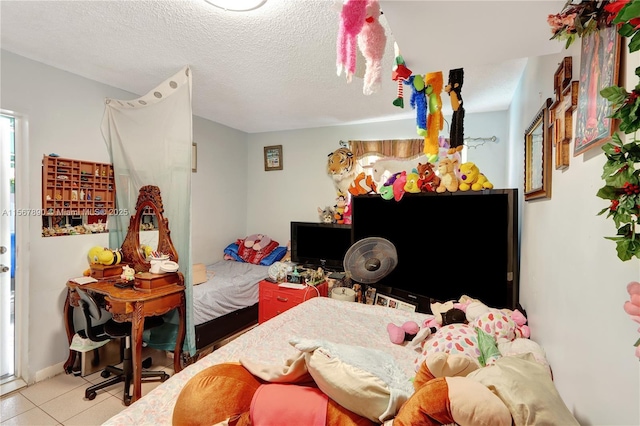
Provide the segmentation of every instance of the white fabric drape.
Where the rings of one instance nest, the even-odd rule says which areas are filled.
[[[142,97],[132,100],[107,99],[102,125],[102,131],[114,168],[118,212],[127,209],[132,216],[140,187],[147,185],[155,185],[159,187],[173,242],[179,257],[180,270],[185,276],[187,330],[184,350],[195,355],[195,336],[192,321],[192,279],[190,246],[192,146],[192,85],[190,68],[186,66],[178,72]],[[121,215],[110,218],[110,247],[120,247],[127,232],[130,216]]]

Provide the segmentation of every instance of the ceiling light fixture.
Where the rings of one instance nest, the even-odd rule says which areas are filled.
[[[216,7],[223,9],[227,11],[248,11],[256,9],[262,6],[267,0],[204,0],[208,3]]]

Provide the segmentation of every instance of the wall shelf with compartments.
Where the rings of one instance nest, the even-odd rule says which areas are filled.
[[[112,164],[70,159],[45,155],[43,161],[42,180],[43,178],[42,197],[43,216],[61,216],[70,215],[77,216],[108,215],[115,208],[115,184]]]

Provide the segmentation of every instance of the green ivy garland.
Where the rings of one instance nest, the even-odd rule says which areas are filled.
[[[609,206],[600,211],[598,215],[607,214],[606,218],[612,218],[617,229],[616,237],[604,237],[615,242],[618,256],[623,262],[635,257],[640,258],[640,232],[638,232],[640,212],[640,141],[637,136],[637,132],[640,128],[640,81],[631,92],[627,92],[624,87],[612,86],[602,89],[600,94],[611,103],[613,112],[611,118],[619,119],[619,131],[625,134],[633,134],[633,140],[626,144],[618,133],[614,134],[611,141],[602,146],[607,160],[603,168],[602,178],[606,184],[596,193],[598,197],[612,201]],[[616,2],[618,10],[613,23],[619,25],[618,33],[629,40],[629,53],[640,50],[640,0]],[[640,79],[640,66],[634,72]]]

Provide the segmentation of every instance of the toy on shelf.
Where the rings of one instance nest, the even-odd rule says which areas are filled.
[[[410,193],[419,193],[422,191],[421,190],[418,183],[419,179],[419,175],[418,175],[417,171],[414,170],[413,172],[407,174],[406,177],[406,182],[404,187],[404,191]]]
[[[347,197],[345,194],[339,193],[337,199],[337,203],[334,207],[334,213],[335,223],[340,224],[344,224],[345,220],[344,215],[347,204],[348,204]]]
[[[371,175],[368,175],[361,171],[356,177],[349,187],[349,193],[355,196],[359,195],[372,193],[376,193],[377,187]]]
[[[321,223],[335,223],[336,221],[334,217],[335,211],[333,207],[328,206],[323,209],[322,210],[319,206],[317,210],[318,210],[319,218]]]
[[[432,164],[428,162],[426,164],[418,163],[417,171],[419,176],[418,181],[418,186],[422,192],[434,192],[440,183],[440,177],[436,174]]]
[[[450,133],[450,145],[449,154],[462,150],[464,143],[464,117],[465,111],[463,106],[463,102],[461,92],[464,76],[464,72],[462,68],[449,70],[448,84],[446,85],[444,90],[449,94],[451,105],[453,112]]]
[[[395,65],[393,69],[392,76],[392,80],[397,82],[398,87],[397,90],[397,98],[393,101],[393,105],[404,109],[404,104],[403,87],[404,81],[408,79],[411,75],[412,71],[406,67],[405,62],[399,51],[398,45],[394,42],[395,61]]]
[[[385,172],[398,173],[404,171],[410,173],[416,166],[420,162],[428,162],[428,157],[422,155],[413,159],[406,159],[387,157],[389,158],[382,158],[371,165],[372,177],[375,182],[380,182]]]
[[[377,92],[380,87],[382,75],[382,61],[386,44],[386,39],[385,30],[378,20],[381,14],[380,7],[378,0],[367,0],[365,22],[357,38],[358,46],[366,61],[366,68],[364,76],[364,80],[363,91],[364,95],[370,95]]]
[[[355,73],[356,61],[357,37],[365,24],[367,0],[346,0],[343,5],[340,14],[340,19],[338,36],[337,41],[337,75],[341,76],[343,69],[346,75],[347,82],[351,82],[353,74]]]
[[[356,161],[352,152],[347,147],[341,147],[328,155],[327,168],[327,172],[333,180],[338,193],[344,194],[348,193],[349,187],[356,175]]]
[[[410,101],[410,106],[416,110],[416,118],[417,134],[421,136],[425,136],[427,132],[426,128],[427,124],[427,108],[424,78],[420,75],[412,75],[403,83],[410,86],[412,90]]]
[[[436,189],[436,193],[442,193],[446,191],[453,192],[457,192],[459,185],[458,179],[456,173],[456,169],[458,165],[458,159],[451,159],[447,157],[440,160],[438,164],[438,170],[440,177],[440,185]]]
[[[439,132],[443,129],[444,119],[442,112],[442,104],[441,95],[443,88],[443,76],[441,71],[426,74],[425,79],[425,93],[428,99],[427,131],[424,142],[424,153],[428,156],[431,163],[436,163],[438,159],[439,147],[438,136],[439,138]]]
[[[493,185],[473,162],[465,162],[460,167],[460,182],[459,187],[460,191],[469,191],[467,190],[479,191],[485,189],[492,189]]]

